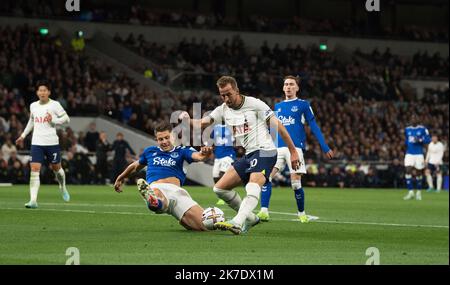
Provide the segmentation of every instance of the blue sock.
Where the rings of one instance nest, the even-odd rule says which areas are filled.
[[[162,209],[163,203],[160,199],[156,199],[155,203],[156,201],[157,203],[152,204],[147,201],[147,205],[148,209],[155,212],[161,209]]]
[[[268,208],[269,208],[269,204],[271,196],[272,188],[272,183],[269,181],[267,181],[263,186],[261,190],[261,207]]]
[[[410,175],[405,175],[405,177],[407,189],[411,191],[412,190],[413,190],[412,176]]]
[[[422,185],[423,177],[421,174],[420,176],[416,176],[415,181],[416,179],[416,189],[418,190],[422,190]]]
[[[304,208],[305,196],[303,188],[298,189],[294,190],[296,200],[299,213],[300,212],[304,212]]]

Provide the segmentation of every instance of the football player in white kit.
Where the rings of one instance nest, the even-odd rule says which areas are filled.
[[[433,183],[433,178],[432,176],[434,172],[436,175],[436,192],[440,192],[442,188],[442,179],[443,181],[441,167],[443,163],[443,158],[445,150],[445,147],[443,143],[439,141],[437,136],[433,134],[431,143],[428,146],[425,162],[428,168],[425,172],[427,181],[429,188],[426,192],[430,192],[434,190]]]
[[[55,127],[70,122],[70,119],[60,103],[49,98],[51,91],[50,82],[43,80],[37,83],[37,94],[39,101],[33,102],[30,106],[30,117],[25,129],[18,139],[16,140],[16,144],[21,143],[30,132],[33,131],[31,147],[30,176],[30,201],[24,205],[27,208],[38,208],[37,199],[40,183],[40,178],[39,178],[41,166],[44,162],[48,161],[54,173],[59,184],[59,189],[65,202],[69,202],[70,196],[66,188],[65,175],[64,171],[61,167],[61,156],[59,142]]]
[[[218,229],[229,230],[235,234],[245,233],[250,227],[259,223],[259,219],[253,212],[258,204],[262,187],[268,179],[277,159],[277,150],[268,129],[268,123],[275,127],[285,142],[291,154],[291,164],[294,170],[299,168],[299,157],[294,144],[283,124],[278,120],[269,106],[262,101],[253,97],[245,96],[239,93],[236,80],[229,76],[223,76],[217,80],[217,86],[224,103],[208,115],[200,120],[189,120],[196,127],[206,128],[211,125],[224,122],[231,130],[236,140],[246,151],[245,156],[238,160],[232,165],[215,185],[213,189],[219,198],[223,200],[233,209],[239,213],[231,220],[215,224]],[[247,196],[243,199],[232,189],[244,183]]]

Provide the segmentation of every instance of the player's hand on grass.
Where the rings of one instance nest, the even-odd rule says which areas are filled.
[[[123,192],[122,191],[121,187],[123,183],[123,180],[121,180],[117,179],[115,182],[114,187],[115,191],[119,193]]]
[[[326,154],[326,156],[328,159],[332,159],[334,157],[334,153],[333,150],[330,149]]]

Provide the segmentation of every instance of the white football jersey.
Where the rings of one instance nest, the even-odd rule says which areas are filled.
[[[39,145],[43,146],[54,145],[59,145],[59,139],[57,135],[55,125],[51,123],[45,118],[47,113],[47,112],[51,114],[52,118],[60,117],[66,114],[65,110],[63,108],[59,102],[54,100],[48,99],[50,100],[46,104],[42,104],[38,101],[34,102],[30,105],[30,119],[33,120],[34,126],[33,124],[32,145]]]
[[[439,165],[443,163],[443,159],[445,148],[444,144],[440,142],[435,143],[431,142],[428,146],[427,156],[428,160],[428,163],[433,164],[439,164]]]
[[[245,148],[247,154],[257,150],[274,150],[276,149],[266,123],[268,119],[274,115],[274,113],[269,106],[259,99],[247,96],[243,96],[243,103],[239,109],[234,109],[230,108],[224,103],[212,111],[209,115],[214,121],[216,123],[220,123],[224,122],[232,131],[234,137],[239,145]]]

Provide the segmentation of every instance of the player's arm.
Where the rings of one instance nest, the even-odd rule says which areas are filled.
[[[297,170],[299,166],[299,159],[297,151],[293,142],[288,132],[284,126],[279,119],[272,115],[269,119],[268,117],[271,126],[276,126],[278,132],[283,140],[286,144],[289,150],[291,157],[291,163],[293,170]]]
[[[55,125],[61,125],[66,123],[70,123],[70,119],[68,115],[61,105],[58,102],[54,108],[54,117],[51,113],[47,112],[48,121]]]
[[[418,140],[424,144],[429,144],[431,141],[431,137],[429,133],[428,129],[425,128],[425,132],[424,136],[423,136]]]
[[[311,106],[310,107],[309,103],[305,111],[305,117],[312,132],[316,139],[317,139],[322,150],[326,155],[328,159],[332,159],[334,155],[334,153],[329,147],[326,143],[325,139],[321,131],[319,126],[318,126],[313,113]]]
[[[28,122],[22,134],[16,140],[16,144],[18,144],[22,142],[29,133],[33,130],[34,126],[34,120],[32,115],[31,114]]]
[[[138,172],[146,166],[141,164],[140,164],[139,160],[136,160],[127,167],[117,178],[115,182],[114,187],[115,191],[119,193],[122,192],[121,187],[123,183],[125,178],[127,178],[132,174],[136,172]]]
[[[193,152],[191,158],[192,156],[192,160],[196,162],[208,160],[206,159],[210,158],[212,151],[212,147],[205,146],[201,147],[201,152]]]
[[[428,164],[430,155],[430,149],[431,145],[428,145],[427,151],[425,159],[425,163]]]
[[[206,128],[214,123],[214,119],[210,116],[207,116],[201,119],[191,119],[189,115],[186,111],[185,111],[180,114],[179,119],[183,121],[187,121],[191,127],[195,128],[199,128],[202,129]]]

